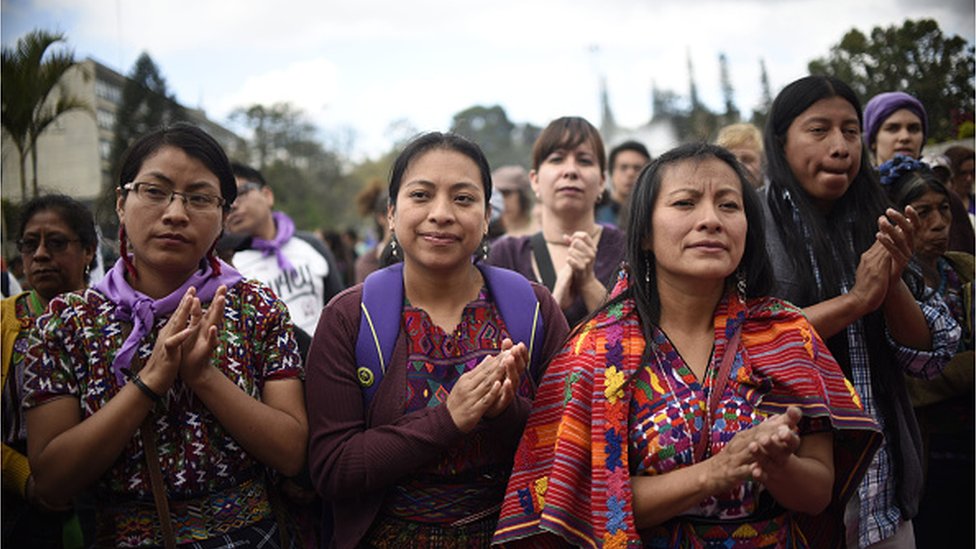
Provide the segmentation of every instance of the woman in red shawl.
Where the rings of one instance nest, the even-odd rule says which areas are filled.
[[[622,273],[606,304],[580,328],[548,368],[518,451],[494,543],[599,547],[696,547],[733,540],[733,547],[792,547],[823,546],[809,535],[842,531],[842,506],[880,440],[878,427],[861,409],[858,397],[810,324],[792,304],[764,296],[771,286],[771,269],[765,253],[760,204],[742,168],[726,150],[707,145],[687,145],[666,153],[643,170],[635,190],[628,236],[628,268]],[[801,519],[816,523],[816,529],[802,528]]]

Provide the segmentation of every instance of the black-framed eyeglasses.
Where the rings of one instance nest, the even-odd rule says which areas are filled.
[[[184,192],[174,191],[164,186],[146,182],[131,182],[124,185],[123,189],[135,192],[139,199],[154,206],[168,206],[176,196],[180,196],[183,200],[188,209],[203,212],[222,207],[226,202],[222,197],[208,193],[194,192]]]
[[[54,234],[40,237],[29,236],[16,241],[16,248],[21,254],[32,255],[36,252],[43,242],[46,250],[52,254],[63,253],[71,242],[80,242],[80,239],[74,239],[68,238],[62,235]]]

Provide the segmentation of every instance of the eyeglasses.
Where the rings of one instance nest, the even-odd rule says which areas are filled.
[[[16,248],[21,254],[28,255],[34,255],[43,241],[47,252],[54,254],[63,253],[71,242],[80,242],[80,239],[71,239],[61,235],[54,234],[52,235],[46,235],[39,238],[32,236],[20,239],[16,241]]]
[[[131,182],[124,185],[122,189],[133,191],[142,200],[154,206],[166,206],[171,203],[175,196],[180,196],[183,200],[188,209],[201,212],[212,210],[223,206],[226,202],[222,197],[206,193],[188,192],[180,192],[171,190],[163,186],[151,183],[141,182]]]
[[[246,182],[238,187],[238,191],[237,196],[240,197],[252,191],[259,190],[263,187],[260,183],[252,182]]]

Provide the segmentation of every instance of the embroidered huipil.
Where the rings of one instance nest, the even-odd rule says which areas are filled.
[[[493,444],[484,425],[480,425],[444,452],[440,458],[432,462],[405,481],[393,487],[385,505],[385,512],[410,521],[429,523],[446,523],[496,509],[502,498],[510,467],[511,452]],[[448,333],[434,323],[425,311],[405,303],[402,315],[402,329],[408,338],[406,413],[442,404],[462,374],[474,368],[488,356],[498,354],[502,339],[511,337],[486,290],[482,288],[477,298],[465,307],[461,320],[453,332]],[[518,391],[523,397],[531,398],[533,389],[527,375]]]
[[[25,408],[29,408],[66,395],[79,399],[83,419],[94,414],[122,389],[109,366],[124,341],[127,327],[114,315],[115,305],[94,288],[83,292],[65,294],[52,300],[47,313],[37,320],[38,329],[27,358]],[[170,499],[176,502],[209,496],[262,477],[264,467],[242,449],[190,389],[177,379],[156,409],[155,430],[163,478]],[[265,381],[303,377],[302,363],[285,305],[258,281],[242,281],[228,290],[223,324],[218,331],[219,342],[211,362],[249,396],[259,400]],[[146,467],[141,438],[137,431],[117,460],[93,486],[97,509],[130,505],[146,507],[154,514],[152,487]],[[156,528],[151,524],[117,524],[117,546],[134,546],[153,542]],[[153,330],[138,344],[132,369],[139,370],[151,354],[159,331],[169,318],[157,318]],[[197,517],[214,523],[214,517]]]
[[[542,537],[556,535],[573,544],[590,547],[623,547],[668,541],[673,528],[681,528],[681,516],[663,524],[664,531],[636,532],[629,477],[640,474],[662,474],[693,463],[693,447],[703,433],[706,388],[699,384],[658,329],[648,364],[640,362],[645,344],[633,301],[626,299],[609,306],[581,329],[549,366],[540,388],[518,451],[494,541],[529,546],[543,542]],[[712,423],[708,448],[711,456],[720,451],[737,431],[749,428],[771,414],[782,413],[790,405],[799,406],[805,415],[799,427],[804,434],[830,430],[835,433],[835,500],[844,501],[880,440],[877,425],[860,409],[858,397],[808,322],[793,306],[775,299],[754,299],[744,306],[726,295],[715,312],[715,357],[723,356],[728,338],[739,323],[743,333],[719,408],[710,412]],[[754,511],[758,487],[747,483],[732,492],[707,499],[686,513],[722,519],[745,517]],[[627,280],[622,276],[611,296],[625,292]]]

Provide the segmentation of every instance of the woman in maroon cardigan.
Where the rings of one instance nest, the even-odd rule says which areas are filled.
[[[394,162],[389,191],[388,221],[402,265],[388,268],[402,270],[403,297],[385,308],[370,308],[372,324],[379,315],[399,315],[400,330],[387,367],[371,398],[363,390],[377,380],[365,375],[356,354],[363,284],[337,295],[323,313],[308,356],[307,391],[310,420],[310,473],[318,492],[331,503],[334,520],[332,547],[487,547],[493,534],[513,458],[543,367],[560,346],[569,329],[557,305],[544,286],[531,284],[546,334],[534,343],[543,352],[529,354],[530,341],[515,342],[497,304],[510,290],[489,286],[487,272],[473,263],[471,257],[482,249],[488,226],[491,185],[489,165],[477,145],[455,135],[430,132],[411,142]]]

